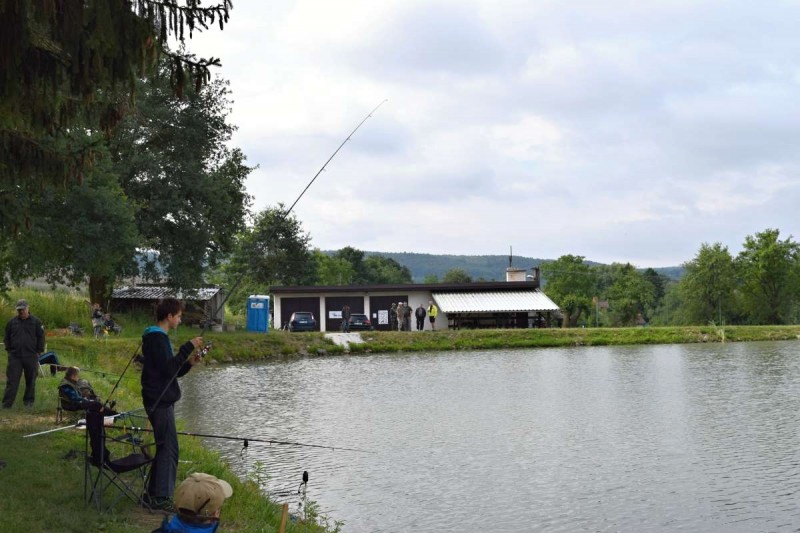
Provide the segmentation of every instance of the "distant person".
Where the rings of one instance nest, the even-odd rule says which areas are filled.
[[[171,519],[165,517],[161,526],[151,533],[158,533],[211,532],[216,532],[219,524],[222,505],[226,499],[232,496],[233,491],[231,485],[227,482],[205,473],[191,473],[177,488],[174,495],[174,504],[176,513]]]
[[[7,323],[4,336],[4,346],[8,354],[8,360],[6,372],[7,381],[2,403],[3,408],[11,408],[15,400],[21,377],[24,372],[26,385],[23,400],[25,406],[32,407],[35,401],[35,387],[38,370],[38,358],[44,349],[44,329],[40,320],[34,316],[30,314],[27,300],[21,299],[16,302],[17,315]]]
[[[171,498],[174,491],[179,457],[179,447],[174,412],[174,404],[181,398],[181,391],[177,379],[190,371],[202,359],[199,351],[192,352],[203,344],[202,337],[196,337],[181,345],[176,356],[173,351],[168,334],[169,330],[176,329],[180,324],[184,305],[176,298],[164,298],[156,307],[156,324],[145,329],[142,338],[143,365],[141,379],[143,405],[152,427],[156,444],[156,452],[147,488],[142,500],[152,508],[162,510],[173,510]]]
[[[40,366],[49,366],[50,370],[51,376],[55,376],[58,371],[63,371],[67,368],[60,366],[60,362],[56,355],[55,351],[50,351],[43,354],[38,357],[38,362]]]
[[[438,307],[434,304],[432,300],[430,300],[429,305],[427,310],[430,324],[431,324],[431,329],[435,331],[435,324],[436,318],[438,314]]]
[[[405,312],[403,302],[398,302],[397,309],[397,316],[398,326],[397,331],[404,331],[404,316]]]
[[[411,318],[412,312],[409,304],[406,302],[403,307],[403,325],[405,331],[411,331]]]
[[[91,316],[94,336],[97,337],[101,336],[103,324],[103,314],[99,303],[94,303],[92,306],[92,312]]]
[[[397,303],[392,303],[389,312],[389,327],[391,331],[396,331],[398,327],[397,307]]]
[[[425,308],[421,302],[419,306],[415,311],[416,323],[416,328],[418,332],[424,330],[424,321],[427,314]]]
[[[350,323],[351,315],[350,306],[347,304],[345,304],[341,312],[342,318],[342,332],[348,333],[350,330]]]

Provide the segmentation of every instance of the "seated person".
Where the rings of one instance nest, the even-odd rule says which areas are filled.
[[[99,410],[104,408],[88,381],[79,378],[80,370],[78,367],[69,367],[66,371],[65,376],[59,385],[59,396],[61,400],[61,407],[69,411],[94,409]],[[109,416],[117,414],[113,409],[105,409],[105,414]]]
[[[55,376],[57,372],[65,370],[65,367],[60,366],[60,363],[54,351],[49,351],[39,356],[38,361],[41,366],[49,365],[50,368],[51,376]]]
[[[116,334],[120,334],[122,327],[115,322],[107,312],[103,317],[103,326],[108,332]]]
[[[176,513],[171,519],[165,517],[161,527],[151,533],[188,532],[216,532],[219,525],[221,508],[225,500],[231,496],[233,491],[230,484],[211,475],[203,473],[191,473],[177,488],[174,495],[174,506]]]

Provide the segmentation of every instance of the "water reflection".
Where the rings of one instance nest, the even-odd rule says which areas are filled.
[[[347,532],[454,531],[765,531],[797,530],[800,520],[796,503],[798,486],[798,405],[800,370],[796,357],[798,342],[711,345],[609,347],[317,358],[215,368],[185,376],[179,414],[194,431],[369,449],[370,454],[297,447],[252,445],[245,459],[240,456],[241,445],[227,441],[208,441],[244,476],[259,459],[271,477],[266,487],[276,499],[294,504],[302,470],[310,471],[309,494],[333,518],[345,520]]]

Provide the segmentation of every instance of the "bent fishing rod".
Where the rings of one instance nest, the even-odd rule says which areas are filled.
[[[374,454],[373,451],[355,448],[332,446],[270,439],[209,434],[181,431],[177,431],[177,435],[205,438],[239,441],[243,442],[243,447],[247,448],[251,442],[268,444],[318,448],[327,449],[334,451],[347,451]],[[143,432],[154,433],[152,429],[128,425],[110,425],[105,427],[107,430],[114,429],[125,431]]]
[[[320,174],[325,170],[327,166],[344,146],[360,128],[388,99],[384,99],[371,111],[367,114],[337,148],[320,169],[309,182],[286,212],[281,212],[277,221],[279,223],[286,219],[293,209],[308,190]],[[236,290],[246,275],[246,268],[238,278],[229,292],[224,297],[222,301],[211,316],[214,317],[223,309],[228,299]],[[182,368],[188,361],[190,355],[187,359],[178,369],[171,378],[158,398],[153,404],[152,409],[156,408],[174,380],[176,379]],[[209,321],[204,321],[201,332],[201,337],[205,332]]]

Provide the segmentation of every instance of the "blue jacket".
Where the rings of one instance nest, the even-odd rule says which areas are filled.
[[[210,524],[190,524],[182,521],[176,513],[170,521],[167,516],[165,517],[160,527],[150,533],[192,533],[196,532],[205,533],[212,533],[217,531],[219,523],[215,522]]]
[[[149,410],[155,408],[155,402],[160,397],[159,407],[167,407],[178,401],[182,395],[177,380],[172,377],[180,377],[188,373],[192,366],[186,362],[195,346],[189,340],[180,347],[177,355],[174,354],[166,331],[156,326],[150,326],[144,331],[142,340],[143,367],[141,376],[142,396],[145,408]]]

